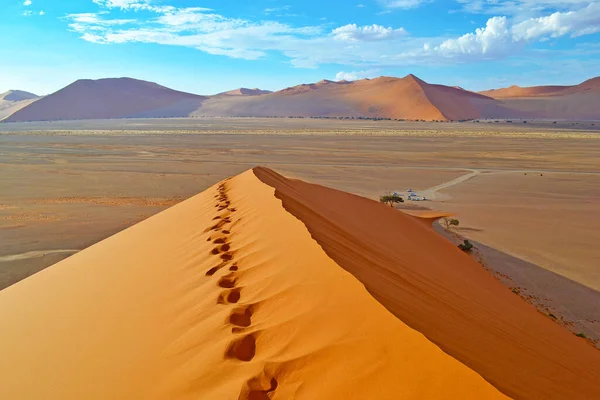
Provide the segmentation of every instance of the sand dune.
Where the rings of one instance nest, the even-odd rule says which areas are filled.
[[[185,116],[198,107],[205,97],[172,90],[154,83],[126,78],[118,79],[79,80],[64,88],[39,100],[32,104],[10,115],[5,121],[10,122],[71,120],[86,119],[102,119],[136,117],[181,117]]]
[[[433,233],[432,228],[417,219],[367,199],[319,186],[286,179],[269,170],[256,169],[257,176],[264,182],[276,188],[276,196],[283,201],[283,206],[303,222],[331,259],[358,278],[370,293],[402,321],[437,344],[447,353],[472,368],[507,395],[522,399],[600,398],[600,353],[585,341],[576,337],[536,310],[490,276],[484,268],[447,241]]]
[[[10,115],[36,101],[36,100],[40,98],[36,95],[28,92],[16,90],[11,90],[0,95],[0,120]]]
[[[578,85],[570,86],[547,86],[525,87],[513,86],[506,88],[479,92],[481,94],[501,100],[509,109],[522,111],[522,115],[530,118],[553,119],[588,120],[600,119],[600,76],[586,81]]]
[[[527,88],[514,87],[476,93],[461,88],[428,83],[411,74],[403,78],[383,77],[350,82],[322,80],[316,83],[298,85],[274,92],[257,89],[240,88],[212,96],[201,96],[172,90],[153,83],[128,78],[92,80],[80,80],[32,104],[4,111],[5,122],[73,120],[82,119],[144,118],[207,117],[329,117],[378,118],[438,121],[496,118],[600,119],[600,78],[594,78],[576,86],[551,86]]]
[[[420,399],[492,399],[505,397],[477,373],[445,353],[419,333],[392,315],[366,291],[359,281],[336,264],[311,237],[303,223],[284,209],[271,188],[260,181],[250,170],[87,249],[1,292],[0,297],[0,318],[2,331],[0,371],[3,375],[0,397],[10,399],[381,399],[415,398]]]
[[[260,95],[272,93],[272,92],[267,90],[263,90],[256,88],[251,89],[245,88],[239,88],[237,89],[236,89],[220,93],[216,96],[258,96]]]
[[[596,77],[585,81],[580,84],[571,86],[546,86],[520,87],[516,85],[507,88],[495,89],[479,92],[480,94],[498,99],[509,98],[532,97],[541,97],[562,96],[593,91],[598,93],[600,90],[600,77]]]
[[[503,111],[502,104],[496,100],[471,92],[441,85],[430,85],[411,74],[403,78],[383,77],[370,80],[366,79],[353,82],[342,81],[336,82],[325,80],[312,84],[304,84],[292,87],[267,95],[256,98],[220,99],[211,99],[204,103],[193,115],[198,116],[298,116],[306,117],[313,116],[334,116],[409,119],[442,120],[479,118]]]

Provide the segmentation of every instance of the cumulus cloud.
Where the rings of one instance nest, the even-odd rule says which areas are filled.
[[[556,12],[548,16],[533,18],[523,21],[513,26],[513,36],[518,40],[531,40],[546,36],[553,37],[557,37],[569,34],[574,37],[595,33],[600,31],[600,3],[591,3],[586,7],[577,11],[562,12]]]
[[[32,3],[32,1],[30,0],[25,0],[23,3],[24,6],[30,6]]]
[[[503,57],[514,53],[525,45],[534,41],[550,37],[554,38],[566,35],[570,35],[574,37],[600,32],[600,3],[592,3],[578,11],[556,12],[547,16],[527,19],[512,25],[506,17],[494,17],[489,19],[484,28],[479,28],[473,33],[469,33],[455,39],[448,39],[432,50],[447,57],[465,56],[470,57],[493,58]],[[431,49],[425,48],[426,52]]]
[[[390,27],[386,27],[375,24],[368,26],[358,26],[355,24],[349,24],[337,28],[332,31],[332,34],[335,39],[345,41],[372,41],[392,39],[406,34],[406,31],[402,28],[394,29]]]
[[[344,80],[349,81],[353,81],[366,78],[370,79],[374,78],[380,74],[380,69],[371,69],[369,70],[353,71],[347,72],[341,71],[336,74],[335,79],[336,81],[340,81]]]
[[[274,20],[253,21],[246,19],[228,17],[202,7],[177,7],[166,4],[167,0],[155,3],[151,0],[93,0],[102,7],[95,13],[69,14],[65,18],[71,30],[78,33],[83,40],[101,44],[144,43],[189,47],[211,54],[253,60],[277,53],[286,57],[291,65],[300,68],[314,68],[324,64],[350,65],[355,72],[339,72],[350,78],[367,75],[372,69],[416,64],[455,63],[471,60],[497,59],[515,54],[528,44],[537,40],[566,35],[575,36],[598,32],[600,25],[600,6],[594,3],[578,10],[554,13],[546,16],[523,19],[516,21],[504,16],[491,17],[484,27],[458,37],[412,37],[403,29],[377,25],[361,26],[352,24],[326,29],[325,25],[294,26]]]
[[[485,27],[476,29],[475,33],[468,33],[456,39],[448,39],[435,48],[436,51],[446,56],[465,55],[482,55],[486,57],[494,58],[508,54],[519,44],[513,40],[509,23],[506,17],[493,17],[488,20]],[[425,51],[428,48],[424,47]]]

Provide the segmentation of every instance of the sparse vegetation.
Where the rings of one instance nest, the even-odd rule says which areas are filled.
[[[447,218],[443,218],[441,221],[442,225],[444,226],[446,230],[450,230],[453,226],[459,226],[459,220],[455,219]]]
[[[463,243],[459,244],[458,247],[463,251],[468,253],[472,251],[474,247],[472,243],[468,240],[465,239]]]
[[[550,313],[549,312],[548,316],[554,319],[558,319],[557,318],[554,314]]]
[[[514,287],[513,289],[512,287],[512,292],[518,295],[520,295],[520,290],[518,288]]]
[[[587,337],[585,333],[581,332],[580,332],[576,334],[577,337],[581,337],[582,338],[587,339]]]
[[[380,196],[380,202],[384,204],[388,204],[392,207],[397,203],[403,203],[404,199],[400,196],[396,194],[388,194]]]

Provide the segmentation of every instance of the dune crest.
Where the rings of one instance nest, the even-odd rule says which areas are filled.
[[[32,93],[27,92],[18,90],[10,90],[0,95],[0,120],[2,120],[6,117],[31,104],[40,98],[38,96]]]
[[[315,83],[301,84],[273,92],[257,89],[240,88],[210,96],[202,96],[173,90],[154,83],[128,78],[89,80],[80,80],[33,103],[26,103],[4,112],[6,122],[106,119],[117,118],[231,117],[329,117],[455,121],[485,118],[534,118],[597,119],[600,100],[600,78],[594,78],[575,86],[552,86],[527,88],[513,87],[476,93],[459,87],[428,83],[412,74],[400,78],[385,76],[354,81],[338,81],[322,80]]]
[[[58,91],[40,99],[33,103],[13,113],[4,121],[11,122],[99,119],[142,117],[184,117],[197,108],[206,97],[178,91],[170,89],[155,83],[127,78],[113,78],[95,80],[83,79],[75,82]]]
[[[368,199],[320,186],[285,178],[270,170],[256,167],[255,172],[260,179],[274,188],[285,209],[301,220],[332,260],[358,278],[375,298],[402,321],[423,334],[447,353],[477,372],[508,396],[521,399],[600,398],[600,353],[593,346],[564,329],[507,289],[475,261],[433,231],[429,220],[410,216]]]
[[[275,189],[263,183],[249,170],[93,246],[5,290],[0,293],[0,317],[2,332],[0,370],[4,376],[0,397],[10,399],[112,399],[123,398],[156,399],[361,399],[436,398],[487,399],[506,398],[479,375],[440,350],[421,334],[405,325],[368,294],[362,284],[328,257],[310,235],[303,223],[286,211],[274,194]]]

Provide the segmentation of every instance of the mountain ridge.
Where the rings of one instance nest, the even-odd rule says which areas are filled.
[[[388,76],[350,81],[333,81],[324,79],[314,83],[305,83],[272,92],[267,90],[240,88],[210,96],[204,96],[171,89],[156,83],[129,78],[80,79],[52,94],[39,98],[28,99],[29,103],[5,103],[0,115],[7,122],[134,118],[217,117],[327,117],[376,118],[408,120],[449,121],[496,118],[600,119],[600,77],[592,78],[573,86],[540,86],[524,88],[515,85],[505,88],[474,92],[460,87],[428,83],[411,73],[401,78]],[[26,92],[13,91],[10,95],[16,98],[36,96]]]

